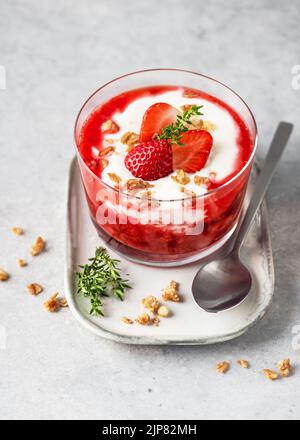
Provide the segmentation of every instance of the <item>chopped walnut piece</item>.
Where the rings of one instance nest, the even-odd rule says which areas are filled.
[[[2,281],[3,282],[8,280],[9,279],[9,275],[5,270],[0,268],[0,281]]]
[[[229,362],[225,361],[221,362],[216,365],[216,368],[217,372],[223,374],[227,372],[230,366]]]
[[[67,298],[60,298],[59,301],[59,307],[63,308],[68,307],[68,303],[66,299]]]
[[[137,133],[131,132],[126,132],[121,138],[121,143],[127,145],[126,151],[128,152],[132,150],[134,147],[139,141],[139,136]]]
[[[40,254],[43,251],[45,247],[45,243],[44,239],[40,236],[38,236],[34,244],[31,248],[31,254],[32,256],[36,256]]]
[[[164,306],[166,305],[162,305],[158,308],[157,313],[160,317],[164,317],[164,318],[169,316],[170,315],[170,311],[169,311],[168,307]]]
[[[117,174],[113,173],[108,173],[109,178],[115,183],[118,184],[120,184],[122,180]]]
[[[195,91],[197,90],[189,89],[185,89],[183,93],[183,97],[188,98],[194,98],[199,97],[199,92]]]
[[[180,185],[185,185],[189,183],[190,181],[190,177],[185,174],[184,170],[180,169],[181,170],[176,170],[176,175],[172,175],[171,178],[173,180],[177,183],[182,184]]]
[[[250,368],[249,367],[249,362],[247,360],[241,359],[236,362],[243,368],[246,369]]]
[[[206,177],[198,176],[200,175],[195,175],[194,178],[194,182],[195,184],[200,186],[201,185],[208,185],[210,183],[210,179]]]
[[[180,187],[180,192],[184,193],[185,194],[190,197],[194,198],[196,197],[196,193],[194,191],[186,189],[185,187]]]
[[[17,259],[16,261],[19,267],[23,267],[27,266],[27,262],[23,259]]]
[[[127,190],[131,191],[143,189],[146,189],[154,187],[154,185],[152,185],[147,182],[142,180],[143,179],[130,179],[126,182],[126,186]]]
[[[54,312],[58,310],[60,306],[60,302],[58,298],[59,293],[57,292],[49,298],[44,304],[45,309],[49,312]]]
[[[146,325],[151,324],[151,319],[149,315],[145,312],[141,314],[136,318],[136,322],[140,324],[141,325]]]
[[[135,322],[131,319],[125,316],[123,317],[121,318],[123,319],[121,319],[123,323],[130,325],[134,323]]]
[[[163,292],[162,296],[163,300],[167,301],[180,302],[181,299],[178,293],[178,284],[176,281],[172,280],[169,284],[163,291]]]
[[[117,133],[119,131],[119,127],[115,122],[111,120],[108,120],[104,122],[101,127],[102,132],[109,133],[114,134],[112,133]]]
[[[99,152],[99,156],[105,156],[109,155],[113,153],[115,149],[116,148],[112,146],[108,146],[110,147],[107,147],[103,149]]]
[[[27,289],[29,293],[30,294],[36,296],[43,291],[43,287],[39,284],[37,283],[34,283],[27,285]]]
[[[146,297],[142,299],[142,303],[144,306],[145,307],[154,313],[156,313],[160,305],[160,303],[158,299],[154,296],[149,295],[149,296]]]
[[[107,167],[109,163],[108,160],[104,159],[100,159],[99,163],[102,169],[103,169]]]
[[[290,361],[290,359],[286,358],[288,359],[284,359],[278,362],[278,367],[280,375],[284,377],[288,377],[290,375],[292,367]]]
[[[12,233],[13,233],[18,236],[23,235],[24,232],[22,228],[20,227],[12,227],[11,229]]]
[[[269,369],[264,369],[263,371],[266,378],[273,381],[273,380],[277,380],[278,378],[278,373],[275,372]]]

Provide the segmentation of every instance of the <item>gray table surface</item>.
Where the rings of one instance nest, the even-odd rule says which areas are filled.
[[[12,274],[11,281],[0,284],[0,418],[52,418],[95,418],[206,419],[221,418],[295,419],[300,417],[300,343],[293,333],[300,324],[300,274],[299,258],[300,248],[299,207],[300,193],[299,160],[300,143],[299,118],[300,91],[292,87],[292,68],[300,63],[300,4],[298,0],[284,1],[177,1],[91,0],[87,2],[69,0],[33,2],[2,0],[0,19],[0,63],[6,70],[6,90],[0,90],[1,152],[0,171],[0,265]],[[165,66],[185,68],[208,74],[228,84],[242,95],[252,108],[257,119],[260,134],[259,155],[263,156],[278,121],[284,119],[297,124],[290,144],[268,193],[276,274],[276,287],[272,308],[258,325],[239,339],[213,346],[201,347],[144,347],[120,345],[97,338],[81,327],[66,309],[55,315],[44,312],[42,306],[45,296],[57,290],[63,293],[66,192],[66,181],[69,164],[73,155],[72,132],[76,112],[89,94],[100,85],[118,75],[139,69]],[[273,368],[278,360],[289,355],[296,366],[293,377],[273,383],[265,380],[260,370],[265,367]],[[42,234],[48,241],[48,251],[33,261],[28,256],[29,266],[24,269],[16,268],[15,259],[27,257],[29,246],[37,234]],[[224,377],[215,373],[214,364],[225,359],[235,362],[237,358],[248,358],[253,366],[248,372],[235,367]],[[38,297],[29,297],[25,286],[34,280],[45,286],[45,293]],[[26,231],[25,237],[15,237],[9,232],[12,225],[21,225]]]

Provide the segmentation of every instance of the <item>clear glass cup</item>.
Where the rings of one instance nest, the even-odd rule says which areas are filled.
[[[113,80],[100,88],[85,102],[78,115],[75,126],[75,139],[77,156],[91,217],[99,235],[110,248],[129,259],[142,264],[165,266],[182,265],[207,256],[225,244],[235,229],[240,214],[257,144],[257,131],[254,117],[245,102],[232,90],[218,81],[197,73],[174,69],[156,69],[132,73]],[[99,106],[118,94],[133,89],[155,85],[182,86],[203,91],[225,102],[238,113],[248,127],[252,142],[252,152],[247,162],[241,170],[224,184],[200,196],[185,196],[179,200],[162,200],[130,195],[103,182],[87,165],[82,158],[78,148],[80,131],[87,117]]]

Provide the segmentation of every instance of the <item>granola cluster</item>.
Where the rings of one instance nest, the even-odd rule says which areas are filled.
[[[43,252],[43,251],[45,248],[45,244],[46,244],[44,239],[40,236],[39,235],[36,239],[35,243],[32,245],[31,250],[31,254],[32,256],[36,256]]]
[[[126,132],[121,138],[121,143],[127,146],[126,148],[126,152],[128,152],[130,151],[138,144],[139,140],[139,136],[137,133],[131,132]]]
[[[103,133],[107,133],[111,134],[116,133],[119,131],[119,127],[115,122],[111,120],[108,120],[102,123],[101,129]]]
[[[168,301],[179,302],[181,301],[178,290],[178,283],[175,281],[173,279],[163,291],[162,297],[164,301]]]
[[[153,187],[155,186],[141,179],[129,179],[126,183],[126,188],[128,191],[143,190],[145,190]]]
[[[190,181],[190,177],[183,171],[185,170],[179,169],[181,170],[176,170],[176,174],[171,176],[171,179],[177,183],[183,185],[185,185],[189,183]]]

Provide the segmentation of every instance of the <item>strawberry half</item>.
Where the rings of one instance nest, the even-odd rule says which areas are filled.
[[[160,133],[162,129],[168,125],[176,122],[177,116],[179,112],[176,108],[166,103],[156,103],[149,107],[146,111],[143,117],[140,133],[140,142],[144,142],[152,140],[154,136]]]
[[[149,181],[156,180],[168,175],[173,172],[172,159],[172,149],[170,144],[165,140],[154,140],[142,143],[141,143],[132,149],[125,157],[125,167],[132,173],[134,177]]]
[[[190,130],[184,133],[180,141],[183,145],[172,144],[173,156],[173,166],[174,170],[178,169],[182,169],[186,172],[191,173],[198,171],[204,167],[206,163],[212,147],[213,139],[211,135],[208,131],[202,130]]]

